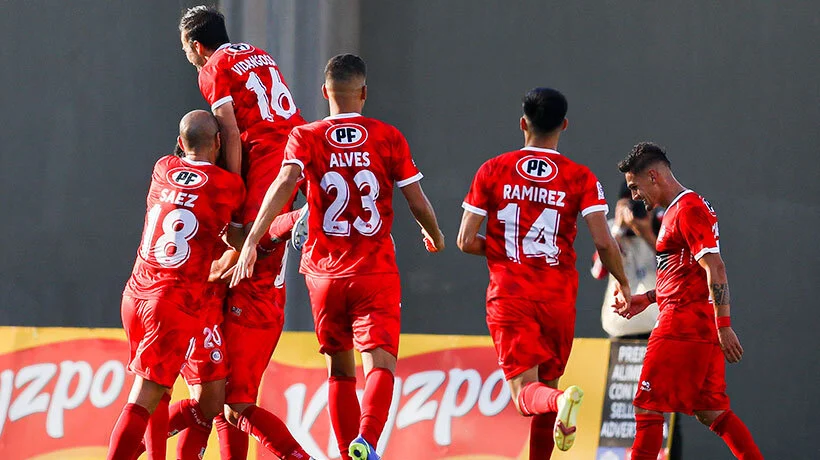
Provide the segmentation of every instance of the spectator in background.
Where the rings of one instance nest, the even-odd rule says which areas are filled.
[[[619,194],[619,198],[615,206],[614,218],[609,220],[610,229],[620,247],[629,284],[639,290],[654,290],[656,279],[655,244],[663,212],[648,213],[642,202],[631,200],[631,194],[624,181]],[[653,304],[630,320],[620,316],[610,306],[616,283],[603,266],[596,251],[591,272],[596,279],[609,278],[602,308],[601,317],[603,328],[611,338],[647,339],[657,319],[659,312],[657,304]]]

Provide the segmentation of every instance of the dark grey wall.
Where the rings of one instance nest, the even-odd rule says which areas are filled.
[[[399,202],[395,231],[404,284],[404,330],[408,332],[485,334],[482,302],[487,275],[482,260],[460,254],[454,245],[463,197],[474,171],[484,159],[522,145],[517,123],[521,94],[535,85],[550,85],[563,90],[570,100],[570,127],[561,142],[562,152],[592,167],[613,197],[621,178],[613,165],[638,141],[651,138],[667,147],[680,181],[711,199],[721,218],[722,244],[733,292],[734,322],[748,354],[741,364],[729,368],[728,379],[735,409],[745,419],[769,458],[809,459],[819,456],[815,440],[820,403],[811,384],[820,381],[815,287],[820,269],[814,229],[820,225],[819,189],[820,117],[820,3],[758,0],[742,6],[708,2],[645,5],[637,2],[497,2],[483,1],[415,2],[360,0],[358,17],[331,14],[306,23],[323,29],[343,17],[359,32],[359,50],[370,66],[368,114],[393,123],[405,132],[426,178],[423,185],[436,206],[450,247],[438,257],[425,254],[406,209]],[[172,148],[180,115],[204,104],[196,89],[195,70],[183,59],[175,24],[185,2],[4,2],[0,19],[1,61],[0,185],[2,258],[0,262],[0,324],[52,326],[119,326],[119,297],[138,243],[151,164]],[[585,274],[592,245],[583,225],[577,243],[581,275],[577,336],[602,336],[598,318],[603,286]],[[314,82],[301,81],[304,46],[291,43],[281,49],[269,48],[285,66],[283,71],[308,116],[317,116]],[[731,458],[719,440],[690,420],[685,422],[686,458]],[[311,327],[301,280],[292,276],[288,325],[299,330]],[[274,2],[269,14],[295,6],[293,21],[313,17],[308,10],[325,4],[311,0],[310,4]],[[342,49],[323,42],[320,62]]]
[[[0,17],[0,63],[0,105],[4,113],[0,127],[0,200],[3,217],[0,231],[3,253],[0,263],[0,324],[52,326],[85,325],[121,327],[118,297],[130,272],[141,231],[152,165],[160,155],[170,153],[178,133],[177,124],[182,114],[194,108],[207,108],[197,90],[195,69],[185,60],[175,27],[185,2],[155,0],[135,2],[74,1],[70,2],[33,1],[3,2]]]
[[[614,166],[637,141],[651,139],[666,146],[679,180],[712,200],[721,220],[721,242],[732,288],[734,323],[747,353],[742,363],[728,369],[729,391],[735,407],[756,436],[768,458],[817,459],[820,401],[804,385],[820,381],[817,299],[815,289],[820,268],[816,229],[820,223],[820,128],[820,53],[820,3],[755,1],[739,4],[723,2],[515,2],[485,1],[413,2],[364,0],[361,12],[361,53],[369,64],[368,113],[396,124],[406,133],[417,161],[428,177],[422,183],[436,206],[451,248],[439,257],[426,256],[418,244],[415,226],[403,212],[397,216],[397,243],[404,282],[404,330],[410,332],[484,333],[483,294],[487,275],[481,259],[459,254],[454,243],[461,211],[459,207],[475,169],[487,158],[523,145],[517,126],[522,93],[533,86],[553,86],[564,91],[570,102],[569,125],[559,150],[592,168],[613,198],[622,179]],[[602,336],[599,319],[602,289],[586,272],[593,245],[583,227],[577,242],[581,275],[577,327],[578,336]],[[686,458],[732,458],[719,439],[689,419],[685,422]],[[787,436],[770,435],[785,428]]]

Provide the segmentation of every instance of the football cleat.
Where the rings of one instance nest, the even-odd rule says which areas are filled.
[[[294,225],[291,235],[291,244],[294,249],[301,250],[308,236],[308,217],[309,215],[307,203],[301,208],[299,216]]]
[[[558,410],[553,435],[556,447],[562,451],[567,451],[573,446],[576,436],[577,427],[576,426],[577,417],[583,397],[583,392],[581,388],[573,385],[564,390],[563,394],[559,396],[557,402]]]
[[[361,435],[353,440],[349,447],[349,456],[354,460],[380,460],[380,456],[376,452],[375,448],[371,446]]]

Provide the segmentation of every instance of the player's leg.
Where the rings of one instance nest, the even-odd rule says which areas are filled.
[[[387,275],[370,275],[351,278],[347,281],[346,292],[355,348],[361,351],[365,375],[365,385],[361,408],[361,419],[359,425],[359,436],[350,443],[349,454],[355,460],[371,460],[379,458],[376,449],[388,417],[393,395],[394,377],[400,337],[401,297],[400,279],[398,273]]]
[[[229,309],[242,314],[227,313],[223,333],[231,358],[231,372],[228,378],[223,416],[226,422],[239,430],[233,430],[224,425],[221,420],[217,420],[223,459],[244,459],[247,455],[247,436],[251,435],[266,448],[283,459],[308,459],[307,455],[288,430],[284,422],[275,415],[255,404],[264,373],[281,335],[284,321],[283,310],[284,290],[260,289],[260,282],[270,281],[271,288],[278,272],[280,261],[263,270],[265,278],[246,280],[229,293],[228,302]],[[264,316],[258,311],[260,307],[267,312]],[[249,319],[255,326],[244,324]]]
[[[165,460],[167,451],[168,423],[169,418],[168,411],[169,405],[171,398],[171,391],[164,394],[151,416],[143,438],[143,443],[138,449],[137,455],[146,452],[148,460]]]
[[[663,444],[663,430],[664,418],[663,413],[644,409],[635,406],[636,429],[636,433],[632,448],[632,460],[656,460]]]
[[[147,427],[150,416],[161,400],[171,387],[178,374],[187,352],[196,322],[195,318],[179,310],[175,305],[156,301],[134,299],[124,295],[121,312],[124,326],[131,350],[128,369],[137,374],[127,401],[112,432],[107,459],[130,460],[136,455]]]
[[[328,368],[328,411],[332,428],[336,437],[342,459],[349,460],[348,447],[358,434],[360,422],[360,406],[356,391],[356,378],[353,345],[353,334],[347,308],[345,289],[347,280],[320,278],[306,275],[305,280],[308,290],[317,338],[320,345],[320,352],[325,355]]]
[[[169,436],[179,432],[179,438],[177,446],[177,453],[179,459],[200,458],[204,454],[211,431],[213,419],[222,411],[225,395],[225,378],[221,380],[189,384],[189,390],[190,398],[179,401],[171,406],[169,410]]]
[[[711,364],[701,391],[700,397],[696,408],[710,408],[706,410],[696,410],[694,413],[699,422],[707,426],[725,442],[735,456],[740,459],[762,459],[763,457],[751,434],[745,424],[730,408],[729,399],[725,391],[725,358],[718,345],[713,345],[710,353],[702,356],[711,356]]]

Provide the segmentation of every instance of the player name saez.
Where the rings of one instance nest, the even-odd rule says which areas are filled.
[[[105,361],[95,370],[88,361],[65,360],[58,363],[46,362],[28,365],[17,370],[7,369],[0,372],[0,436],[8,420],[11,424],[39,413],[45,413],[46,432],[49,437],[57,439],[65,435],[65,412],[75,410],[88,401],[98,410],[110,406],[120,397],[126,377],[123,362],[116,360]]]
[[[264,66],[275,67],[276,64],[272,57],[268,55],[253,55],[235,64],[232,69],[236,74],[241,76],[246,72],[255,68]]]
[[[331,167],[369,167],[370,165],[369,152],[362,152],[357,151],[353,152],[331,153],[329,165]]]
[[[505,184],[503,187],[503,200],[526,200],[543,204],[560,207],[566,206],[564,200],[566,196],[566,192],[551,190],[545,188],[533,186],[526,186]]]
[[[198,199],[198,195],[183,192],[170,189],[163,189],[160,193],[160,201],[192,208],[194,207],[194,202]]]

